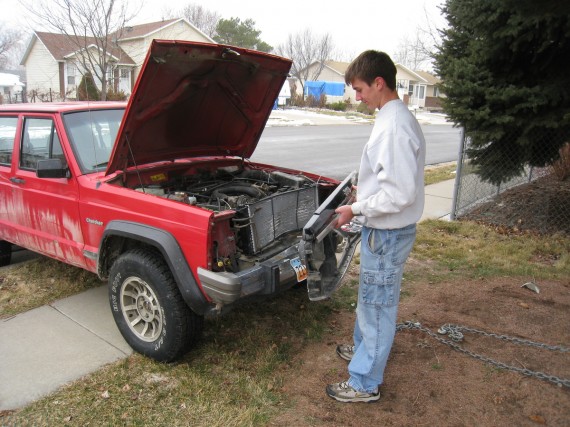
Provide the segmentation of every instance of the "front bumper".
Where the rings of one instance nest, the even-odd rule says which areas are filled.
[[[292,246],[272,257],[250,268],[237,273],[223,272],[215,272],[199,267],[198,276],[204,290],[210,299],[218,305],[227,305],[247,296],[255,294],[272,294],[291,286],[306,278],[302,271],[303,267],[300,262],[299,252],[297,246]],[[301,264],[301,272],[299,267]]]

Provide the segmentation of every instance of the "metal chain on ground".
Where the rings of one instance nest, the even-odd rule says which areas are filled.
[[[438,332],[442,334],[448,335],[450,339],[443,338],[429,329],[416,322],[407,321],[396,325],[396,330],[399,331],[407,329],[412,330],[418,330],[425,333],[440,342],[449,346],[455,350],[496,367],[529,376],[548,381],[560,387],[565,387],[570,388],[570,379],[561,378],[538,371],[533,371],[526,368],[521,368],[503,363],[473,352],[462,347],[457,343],[463,340],[463,335],[462,331],[474,333],[518,344],[536,347],[565,353],[570,351],[570,348],[561,346],[553,346],[508,336],[495,334],[461,326],[447,324],[441,327]]]

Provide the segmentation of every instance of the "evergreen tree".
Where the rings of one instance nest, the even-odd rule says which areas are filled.
[[[265,52],[270,52],[273,48],[268,44],[264,42],[259,38],[261,31],[255,29],[255,21],[248,19],[242,22],[239,18],[230,18],[229,20],[223,19],[219,19],[216,31],[217,35],[213,38],[219,43],[228,44],[249,49],[253,49]]]
[[[84,74],[81,80],[80,84],[77,88],[77,99],[83,101],[95,101],[100,99],[100,92],[96,86],[92,74],[88,72],[89,73]]]
[[[472,143],[468,153],[483,179],[496,184],[518,175],[526,165],[543,166],[550,164],[558,158],[560,147],[570,140],[570,72],[566,64],[570,54],[570,12],[568,3],[546,0],[539,5],[532,0],[447,0],[442,9],[450,27],[442,31],[443,41],[436,55],[436,70],[443,81],[442,90],[448,96],[444,101],[444,108],[453,121],[463,126]]]

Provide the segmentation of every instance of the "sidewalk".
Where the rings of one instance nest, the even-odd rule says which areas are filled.
[[[0,321],[0,410],[8,410],[22,407],[55,391],[64,384],[78,379],[97,370],[105,365],[126,357],[133,352],[121,336],[114,323],[108,301],[106,286],[101,286],[36,309]],[[432,218],[447,218],[451,210],[454,179],[425,187],[426,201],[422,220]]]

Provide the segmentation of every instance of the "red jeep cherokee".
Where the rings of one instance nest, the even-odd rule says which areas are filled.
[[[0,106],[0,265],[9,264],[13,244],[94,272],[108,281],[111,310],[121,333],[134,350],[161,361],[171,361],[184,354],[201,332],[204,316],[220,314],[237,301],[252,295],[272,295],[299,282],[306,282],[311,300],[326,298],[337,287],[349,263],[359,237],[331,228],[335,208],[351,198],[351,176],[341,183],[331,178],[249,161],[292,63],[288,59],[234,47],[174,41],[153,41],[129,104],[104,102],[21,104]]]

